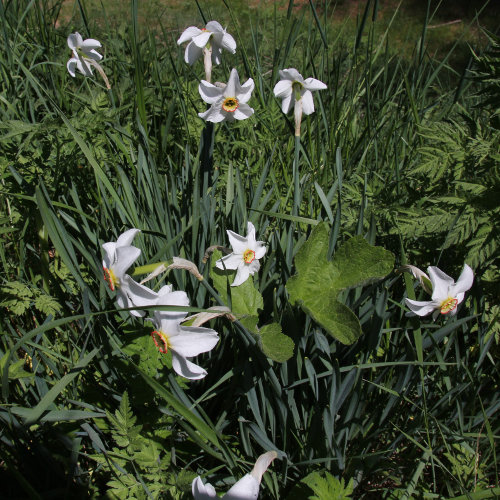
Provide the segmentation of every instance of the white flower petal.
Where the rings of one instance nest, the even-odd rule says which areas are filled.
[[[112,269],[117,278],[120,279],[131,266],[139,257],[141,253],[141,250],[133,246],[126,246],[124,247],[117,247],[115,255],[115,261],[112,265]]]
[[[232,287],[241,285],[243,283],[247,280],[250,274],[249,267],[249,266],[244,264],[240,266],[239,266],[234,280],[232,284],[231,285]],[[259,261],[254,261],[255,262],[259,263],[257,262]]]
[[[96,61],[100,61],[103,57],[102,55],[95,50],[90,50],[86,55],[87,58],[92,59]]]
[[[223,122],[226,118],[226,116],[223,112],[221,106],[216,103],[209,108],[206,112],[198,113],[198,116],[203,119],[215,123]]]
[[[206,46],[209,41],[209,40],[212,35],[212,33],[208,31],[203,31],[198,35],[194,37],[193,37],[192,41],[195,45],[201,49],[202,49]]]
[[[223,93],[223,90],[216,86],[204,80],[203,79],[200,83],[198,88],[200,95],[205,102],[209,104],[213,104],[217,102],[221,97]]]
[[[224,33],[224,30],[221,24],[218,22],[214,20],[210,21],[206,24],[206,30],[207,30],[213,33],[217,33],[221,32]]]
[[[247,238],[246,236],[248,248],[254,250],[256,246],[256,234],[255,227],[252,222],[248,221],[247,224]]]
[[[178,46],[179,45],[189,40],[192,40],[192,38],[200,34],[203,31],[198,28],[194,26],[191,26],[184,30],[184,31],[181,35],[177,41]]]
[[[185,56],[184,58],[186,63],[193,65],[202,55],[202,48],[200,48],[195,44],[191,41],[187,46],[185,52]]]
[[[233,54],[235,53],[236,49],[236,43],[234,39],[230,34],[226,33],[223,34],[221,46]]]
[[[427,270],[433,287],[432,298],[435,301],[441,302],[449,297],[449,289],[454,283],[453,279],[438,268],[434,266],[429,266]]]
[[[193,480],[192,485],[192,494],[195,500],[209,500],[217,497],[216,492],[214,488],[211,484],[207,483],[204,485],[200,477],[199,476]]]
[[[85,52],[89,51],[93,49],[99,48],[103,45],[97,40],[93,39],[87,39],[83,41],[82,41],[80,45],[80,46]]]
[[[255,110],[248,105],[248,104],[243,103],[239,105],[239,106],[233,113],[233,115],[234,119],[239,120],[243,120],[248,118],[253,115],[254,111]]]
[[[75,77],[75,69],[77,66],[78,59],[74,58],[72,58],[68,60],[67,65],[67,69],[69,73],[72,77]]]
[[[221,46],[216,44],[212,44],[212,61],[215,65],[219,65],[221,62],[222,48]]]
[[[287,79],[285,79],[277,82],[273,90],[274,95],[279,98],[284,98],[289,96],[292,92],[292,81]]]
[[[236,254],[243,254],[245,250],[249,249],[248,245],[247,238],[244,237],[230,230],[227,230],[227,233],[231,247]]]
[[[174,351],[172,351],[172,366],[176,373],[185,378],[193,380],[204,378],[207,374],[206,370],[195,364],[180,356]]]
[[[250,474],[246,474],[245,476],[233,485],[230,489],[222,498],[222,500],[257,500],[259,492],[260,483]]]
[[[170,335],[169,340],[173,350],[181,356],[187,358],[193,357],[205,352],[208,352],[212,350],[218,342],[219,338],[217,332],[211,329],[202,327],[182,327],[181,325],[179,332],[175,335]]]
[[[263,244],[263,242],[259,242],[261,241],[257,242],[257,247],[255,250],[255,258],[257,259],[261,259],[265,254],[267,250],[267,249]]]
[[[250,98],[255,86],[254,83],[253,79],[249,78],[245,83],[246,84],[240,85],[237,89],[237,97],[240,104],[247,103]]]
[[[237,70],[234,67],[231,71],[229,79],[225,89],[223,93],[224,97],[236,97],[237,95],[236,89],[240,86],[240,82]]]
[[[230,253],[232,254],[227,255],[220,259],[216,263],[216,267],[223,270],[225,269],[234,270],[244,263],[242,254]]]
[[[256,259],[249,264],[245,264],[245,265],[248,269],[250,275],[252,275],[259,271],[260,267],[260,262]]]
[[[88,63],[83,59],[81,57],[77,57],[77,67],[79,71],[83,74],[88,77],[91,77],[93,74],[92,69]]]
[[[309,115],[313,113],[315,108],[314,107],[314,103],[312,93],[308,90],[306,90],[303,94],[301,98],[302,104],[302,108],[303,112],[305,115]]]
[[[472,286],[474,278],[474,274],[471,268],[466,264],[465,264],[461,274],[456,283],[456,284],[451,287],[450,293],[453,297],[457,297],[457,295],[465,292],[469,290]]]
[[[419,316],[425,316],[429,314],[435,310],[435,303],[432,301],[417,301],[410,299],[406,298],[405,301],[412,313]]]
[[[292,92],[288,96],[284,97],[282,101],[282,110],[285,114],[289,112],[292,106],[295,102],[295,98]]]
[[[123,233],[119,236],[116,242],[116,246],[119,247],[126,246],[130,246],[132,242],[135,237],[140,231],[139,229],[131,228]]]
[[[301,74],[294,68],[287,68],[289,69],[281,70],[279,71],[280,77],[283,80],[291,80],[292,82],[296,81],[302,84],[304,84],[304,80]]]
[[[314,91],[317,90],[322,90],[327,88],[327,85],[320,81],[316,79],[312,78],[306,78],[304,82],[304,87],[308,90]]]
[[[67,41],[68,47],[72,50],[76,49],[76,48],[80,47],[83,42],[81,35],[77,32],[68,36]]]

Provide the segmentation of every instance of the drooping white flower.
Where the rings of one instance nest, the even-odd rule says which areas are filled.
[[[102,55],[98,53],[95,49],[100,48],[101,44],[98,40],[92,39],[83,40],[82,36],[78,32],[68,35],[67,43],[73,54],[73,57],[68,60],[67,65],[68,71],[72,77],[75,77],[75,68],[77,68],[80,72],[86,76],[92,76],[92,65],[91,61],[98,61],[102,59]]]
[[[160,352],[166,353],[169,349],[172,353],[172,366],[176,373],[185,378],[194,380],[203,378],[207,375],[207,371],[187,359],[212,350],[218,342],[218,333],[211,329],[202,327],[180,326],[188,312],[178,311],[154,311],[152,321],[156,329],[151,335]],[[182,291],[172,291],[171,285],[165,285],[158,293],[156,305],[173,306],[189,306],[189,300],[186,293]]]
[[[227,230],[228,237],[233,251],[232,253],[223,257],[216,262],[217,268],[222,269],[238,270],[231,286],[236,286],[240,285],[246,281],[250,275],[252,275],[260,269],[260,265],[259,260],[266,254],[266,248],[263,241],[256,241],[255,228],[251,222],[247,223],[247,237],[244,237],[230,230]]]
[[[314,112],[314,104],[312,91],[327,89],[327,85],[317,79],[311,78],[304,79],[300,73],[294,68],[284,69],[279,71],[281,80],[275,86],[273,91],[276,97],[282,98],[282,111],[286,114],[294,105],[295,125],[295,135],[300,137],[300,126],[302,117],[302,113],[308,115]]]
[[[473,283],[474,275],[472,270],[466,263],[457,282],[435,266],[429,266],[427,270],[432,287],[432,301],[417,301],[406,298],[405,300],[412,313],[416,315],[423,316],[433,313],[433,319],[435,320],[439,314],[444,314],[455,315],[457,312],[457,305],[463,301],[466,291],[470,289]]]
[[[250,78],[241,86],[237,70],[233,68],[227,84],[222,84],[214,85],[203,79],[199,85],[199,91],[202,98],[206,103],[211,104],[211,107],[205,112],[197,114],[202,118],[208,121],[216,123],[226,120],[228,121],[241,120],[248,118],[255,112],[247,103],[254,88],[254,81]]]
[[[308,115],[314,112],[314,103],[311,91],[326,89],[327,85],[317,79],[311,78],[304,79],[300,73],[294,68],[287,69],[279,71],[281,80],[274,86],[274,93],[276,97],[282,98],[282,111],[287,114],[291,108],[297,101],[302,100],[302,110],[304,114]]]
[[[220,64],[222,49],[225,49],[234,54],[236,50],[236,43],[233,37],[216,21],[209,21],[203,30],[193,26],[187,28],[181,35],[177,42],[178,46],[183,43],[189,41],[185,51],[185,62],[191,65],[199,59],[203,53],[203,49],[207,48],[211,48],[211,59],[216,64]]]
[[[105,252],[103,263],[104,278],[112,291],[116,291],[116,298],[118,306],[122,308],[127,308],[135,306],[141,307],[154,304],[157,299],[157,294],[148,288],[134,281],[129,275],[125,274],[128,269],[137,259],[141,253],[140,249],[133,246],[131,244],[135,236],[141,230],[132,228],[120,235],[116,242],[108,242],[101,245]],[[144,316],[145,312],[131,309],[130,313],[135,316]]]
[[[222,498],[222,500],[257,500],[262,477],[272,462],[277,456],[277,451],[270,451],[260,456],[259,456],[251,473],[247,474],[232,486],[228,492]],[[199,476],[192,481],[192,493],[195,500],[206,500],[218,498],[215,490],[212,485],[208,483],[204,484]]]

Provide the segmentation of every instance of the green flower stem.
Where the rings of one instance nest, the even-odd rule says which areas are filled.
[[[142,266],[139,266],[135,267],[131,275],[132,276],[138,276],[151,273],[160,266],[163,265],[166,267],[171,264],[172,264],[173,260],[165,260],[167,261],[162,261],[155,263]]]

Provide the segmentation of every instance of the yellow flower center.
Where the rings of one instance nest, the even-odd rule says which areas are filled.
[[[113,291],[120,286],[119,284],[119,280],[111,269],[110,269],[103,267],[104,276],[104,280],[108,283],[110,289]]]
[[[441,314],[446,314],[452,311],[456,308],[458,303],[458,299],[450,297],[449,297],[441,303],[440,310]]]
[[[170,343],[168,335],[161,331],[153,331],[151,334],[155,344],[160,352],[163,353],[167,353],[168,349],[171,348],[171,343]]]
[[[245,263],[249,264],[255,260],[255,251],[248,249],[243,253],[243,259]]]
[[[222,107],[225,111],[229,112],[233,112],[238,108],[239,104],[238,100],[234,97],[227,97],[223,102]]]

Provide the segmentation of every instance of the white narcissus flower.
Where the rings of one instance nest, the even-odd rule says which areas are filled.
[[[135,235],[141,230],[137,229],[130,229],[119,236],[116,242],[108,242],[101,245],[105,252],[103,263],[104,278],[112,291],[116,291],[117,295],[116,299],[120,308],[127,308],[135,306],[141,307],[154,304],[157,299],[157,294],[148,288],[134,281],[129,275],[125,274],[128,269],[137,259],[141,255],[141,250],[131,245]],[[130,313],[135,316],[144,316],[145,312],[131,309]]]
[[[186,29],[177,41],[178,46],[183,43],[189,41],[185,51],[185,62],[191,65],[200,58],[205,48],[211,48],[211,59],[216,64],[220,64],[222,49],[225,49],[234,54],[236,50],[236,43],[233,37],[216,21],[209,21],[203,30],[193,26]]]
[[[231,254],[225,256],[216,262],[216,268],[223,269],[238,270],[231,286],[236,286],[240,285],[246,281],[250,275],[252,275],[260,269],[260,264],[258,260],[262,258],[266,252],[266,248],[263,241],[256,241],[255,228],[251,222],[247,223],[247,238],[239,235],[230,230],[227,230],[228,237],[233,251]]]
[[[262,477],[272,462],[277,456],[277,451],[270,451],[260,456],[259,456],[251,473],[247,474],[232,486],[228,492],[222,498],[222,500],[257,500]],[[206,500],[218,498],[215,490],[212,485],[208,483],[204,484],[199,476],[193,480],[192,487],[192,493],[195,500]]]
[[[75,77],[75,67],[83,74],[89,77],[93,75],[91,66],[94,65],[92,61],[98,61],[102,59],[102,55],[95,50],[96,49],[101,47],[101,43],[94,39],[88,39],[84,40],[78,32],[68,35],[67,43],[73,54],[73,57],[68,60],[67,65],[68,71],[72,77]]]
[[[462,302],[466,291],[470,289],[473,283],[474,275],[472,270],[466,263],[457,282],[438,268],[434,266],[429,266],[427,270],[432,286],[432,301],[417,301],[406,298],[405,300],[412,313],[419,316],[425,316],[432,313],[434,321],[440,313],[443,314],[456,315],[458,304]]]
[[[304,114],[308,115],[314,112],[314,106],[313,97],[311,91],[327,89],[327,85],[317,79],[311,78],[304,79],[300,73],[293,67],[288,69],[278,71],[281,79],[275,86],[273,91],[276,97],[282,98],[282,110],[285,114],[288,113],[292,106],[296,104],[299,100],[302,102],[302,110]]]
[[[255,112],[247,103],[254,88],[254,81],[250,78],[241,86],[238,74],[236,69],[232,69],[227,85],[222,84],[214,85],[203,79],[199,85],[199,91],[202,98],[206,103],[211,104],[211,107],[205,112],[197,114],[202,118],[208,121],[216,123],[226,120],[228,121],[241,120],[248,118]]]
[[[321,90],[327,88],[326,84],[316,79],[312,78],[304,79],[300,73],[294,68],[284,69],[279,71],[281,80],[275,86],[273,91],[276,97],[282,98],[282,111],[286,114],[294,105],[295,135],[300,138],[301,121],[303,113],[308,115],[314,112],[314,103],[311,91]]]
[[[172,353],[172,366],[176,373],[185,378],[194,380],[203,378],[207,375],[207,371],[187,359],[212,350],[219,340],[218,333],[211,329],[202,327],[180,326],[188,312],[178,311],[154,311],[152,321],[156,329],[151,335],[160,352],[166,353],[169,349]],[[171,286],[165,285],[158,293],[156,305],[171,306],[189,306],[189,300],[186,293],[182,291],[172,291]]]

